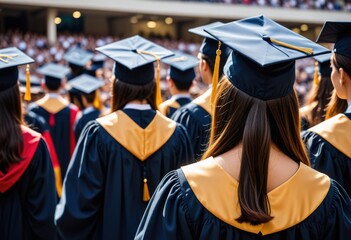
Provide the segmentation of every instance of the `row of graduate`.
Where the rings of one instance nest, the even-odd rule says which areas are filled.
[[[30,58],[15,48],[0,49],[0,85],[1,111],[10,121],[5,121],[0,132],[1,154],[6,160],[0,159],[0,206],[1,218],[0,239],[134,239],[259,239],[264,235],[266,239],[347,239],[351,231],[351,182],[349,174],[351,167],[350,140],[347,132],[350,127],[351,110],[350,105],[339,114],[308,130],[302,135],[309,152],[308,157],[300,137],[300,122],[297,99],[293,88],[296,59],[326,54],[329,50],[289,30],[266,17],[259,16],[225,24],[218,22],[189,30],[205,38],[197,59],[178,52],[174,53],[139,36],[135,36],[95,49],[115,61],[112,89],[111,113],[100,117],[96,91],[102,84],[99,80],[82,73],[70,76],[70,99],[89,107],[81,111],[58,94],[62,79],[69,74],[66,67],[49,64],[38,70],[45,76],[46,95],[28,106],[25,121],[40,131],[42,136],[22,124],[21,117],[17,66],[33,62]],[[318,41],[336,43],[331,57],[332,80],[339,97],[350,101],[351,73],[350,22],[326,22]],[[168,84],[174,97],[161,104],[159,80],[159,60],[171,65]],[[197,64],[204,82],[213,85],[207,92],[192,101],[187,92],[195,75],[194,68]],[[86,56],[79,48],[68,54],[71,67],[81,68]],[[27,79],[24,99],[29,100],[29,79]],[[8,139],[21,139],[20,153],[17,142]],[[309,165],[328,175],[313,170]]]

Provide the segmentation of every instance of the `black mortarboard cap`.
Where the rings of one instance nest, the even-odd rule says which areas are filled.
[[[191,55],[178,51],[175,51],[173,56],[162,59],[162,63],[163,62],[169,65],[170,65],[169,74],[170,77],[173,81],[178,82],[192,82],[196,76],[195,72],[194,67],[198,65],[199,60],[195,57]]]
[[[58,64],[52,63],[48,63],[41,67],[42,68],[37,69],[37,72],[45,76],[45,80],[48,81],[60,81],[64,78],[70,73],[70,69],[68,67]]]
[[[104,62],[106,58],[106,56],[102,54],[98,53],[100,54],[95,54],[91,60],[91,64],[86,70],[86,72],[90,75],[95,77],[96,71],[97,70],[101,68],[103,68]]]
[[[0,52],[0,91],[3,91],[12,87],[16,85],[18,81],[18,66],[31,63],[35,61],[34,60],[18,49],[14,47],[10,47],[10,48],[1,49]]]
[[[68,83],[70,86],[70,87],[84,94],[89,94],[104,85],[104,82],[101,80],[97,78],[91,76],[87,74],[83,74],[73,79]]]
[[[342,55],[351,59],[351,21],[347,22],[339,22],[327,21],[322,28],[318,38],[317,37],[317,42],[330,43],[335,43],[333,51],[334,52],[338,54]]]
[[[121,81],[131,84],[138,85],[143,85],[154,80],[154,67],[153,63],[158,59],[156,57],[162,58],[167,57],[173,55],[172,52],[148,40],[137,35],[97,48],[95,49],[115,61],[114,73],[116,77]]]
[[[326,77],[330,77],[332,69],[331,68],[330,63],[331,53],[326,53],[328,54],[319,55],[314,57],[314,59],[318,62],[319,68],[319,72],[323,78],[325,75]]]
[[[64,55],[64,59],[69,63],[75,65],[79,67],[85,67],[85,66],[93,57],[94,53],[88,51],[79,47],[75,47],[71,49],[65,54]]]
[[[204,37],[202,44],[200,48],[200,52],[209,57],[213,59],[213,61],[216,56],[216,51],[218,48],[218,43],[217,39],[206,32],[203,30],[205,29],[220,26],[224,24],[225,23],[219,22],[214,22],[209,24],[208,24],[189,29],[188,31],[197,35]],[[231,49],[224,45],[221,46],[222,56],[223,58],[228,57],[231,51]]]
[[[287,95],[293,90],[293,86],[295,79],[295,60],[321,54],[330,52],[329,50],[290,30],[280,25],[267,17],[259,16],[236,21],[220,26],[205,30],[222,42],[233,49],[233,51],[224,68],[224,72],[234,86],[251,96],[264,100],[276,99]]]

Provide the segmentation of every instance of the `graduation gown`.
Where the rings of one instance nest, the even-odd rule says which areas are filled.
[[[351,134],[351,113],[343,113],[335,116],[311,128],[301,136],[306,144],[311,162],[311,166],[317,170],[322,172],[334,179],[343,186],[346,191],[351,197]]]
[[[39,115],[42,116],[49,125],[50,129],[50,133],[55,147],[59,162],[61,170],[61,175],[63,180],[66,173],[68,165],[76,144],[75,134],[73,128],[77,113],[80,112],[78,108],[61,97],[49,97],[47,96],[29,105],[29,110],[34,112]]]
[[[78,114],[78,115],[75,122],[74,129],[76,140],[78,140],[80,135],[87,123],[93,120],[95,120],[99,117],[101,113],[100,110],[97,109],[93,107],[89,107],[80,112],[82,114]]]
[[[267,223],[253,226],[247,223],[238,223],[235,219],[240,216],[240,209],[237,192],[238,182],[220,167],[212,157],[194,164],[190,165],[169,173],[158,186],[146,210],[136,234],[136,240],[145,240],[149,239],[156,240],[194,239],[209,240],[239,239],[252,240],[256,239],[275,240],[299,240],[303,239],[316,240],[334,240],[349,239],[351,230],[351,201],[347,194],[337,182],[301,163],[297,172],[287,181],[268,193],[273,219]]]
[[[203,94],[197,98],[190,103],[180,108],[173,114],[171,118],[177,122],[182,124],[186,128],[191,141],[196,159],[200,159],[205,151],[207,150],[210,135],[211,121],[212,120],[211,113],[210,101],[211,95],[211,88]]]
[[[185,105],[191,102],[192,100],[190,96],[178,97],[174,96],[176,97],[173,97],[160,104],[159,108],[158,106],[160,112],[169,118],[173,115],[176,110]]]
[[[56,196],[54,175],[48,150],[45,143],[40,134],[26,127],[22,126],[23,144],[23,150],[21,155],[23,159],[21,162],[11,165],[6,173],[0,172],[0,239],[14,239],[18,240],[25,239],[56,239],[56,230],[54,224],[54,215],[56,203]]]
[[[190,162],[193,157],[188,136],[183,126],[167,118],[157,111],[153,110],[146,110],[124,109],[115,112],[89,123],[82,133],[73,156],[65,181],[63,195],[56,209],[56,223],[60,236],[64,239],[133,239],[137,228],[148,201],[147,195],[151,195],[164,175],[168,172]]]
[[[43,117],[31,111],[27,111],[24,115],[24,119],[30,128],[40,133],[45,140],[49,151],[50,157],[54,171],[55,175],[56,188],[58,196],[60,197],[62,192],[62,182],[60,166],[54,144],[50,133],[50,129],[48,125]]]

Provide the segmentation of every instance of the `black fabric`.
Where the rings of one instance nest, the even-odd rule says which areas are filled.
[[[148,158],[142,162],[121,145],[99,125],[98,121],[93,121],[85,128],[79,140],[65,181],[63,195],[56,211],[56,221],[58,230],[62,239],[133,239],[136,230],[147,204],[143,200],[143,179],[146,171],[150,194],[153,193],[164,175],[170,171],[190,162],[193,158],[189,139],[184,128],[178,124],[175,131],[169,140],[158,150]],[[145,121],[133,116],[135,110],[126,109],[123,111],[137,123],[141,123]],[[155,110],[143,110],[142,116],[155,114]]]
[[[0,69],[0,91],[3,91],[8,89],[16,85],[18,80],[18,70],[17,66],[13,66],[15,67],[12,67]]]
[[[43,133],[46,131],[49,131],[50,129],[47,123],[43,117],[31,111],[27,111],[26,115],[25,113],[24,115],[24,119],[30,128],[42,134]]]
[[[283,97],[287,95],[292,91],[295,80],[295,61],[286,62],[270,66],[262,67],[257,64],[238,52],[233,51],[224,68],[224,73],[232,84],[242,91],[251,96],[257,98],[264,100],[269,100]]]
[[[44,240],[55,240],[57,235],[54,223],[54,217],[56,202],[56,191],[54,174],[48,150],[45,141],[41,139],[32,160],[27,169],[17,183],[4,193],[0,193],[0,239],[14,239],[19,240],[23,239]]]
[[[61,170],[62,180],[64,179],[70,160],[70,147],[71,141],[69,132],[73,130],[73,124],[71,124],[71,104],[58,112],[54,114],[54,119],[55,123],[53,127],[49,125],[50,129],[50,134],[52,138],[55,148],[59,161]],[[32,103],[28,109],[32,111],[38,115],[43,117],[48,124],[50,123],[50,117],[51,113],[47,111],[43,108],[39,106],[35,103]]]
[[[351,197],[351,159],[337,149],[331,144],[316,133],[310,131],[306,131],[302,137],[303,140],[306,145],[309,155],[312,167],[317,170],[328,175],[330,177],[334,179],[342,186]]]
[[[166,175],[156,190],[147,208],[138,228],[135,240],[159,240],[163,239],[172,240],[194,239],[223,240],[237,239],[254,240],[260,239],[271,240],[298,240],[302,239],[317,240],[342,240],[349,239],[351,228],[351,201],[342,187],[336,181],[331,180],[330,190],[318,208],[306,219],[292,227],[275,233],[264,236],[247,232],[234,227],[222,221],[210,213],[197,199],[189,185],[182,171],[179,169]],[[298,201],[298,195],[295,200]]]
[[[199,160],[207,149],[209,141],[211,124],[211,115],[204,109],[200,106],[194,103],[190,103],[178,109],[170,118],[183,125],[186,129],[190,138],[194,153],[197,160]]]
[[[191,102],[192,100],[191,98],[183,97],[182,98],[178,98],[176,101],[179,105],[181,107]],[[168,111],[167,117],[171,118],[173,115],[179,108],[176,108],[169,106]]]
[[[95,120],[99,117],[101,113],[98,109],[95,109],[87,113],[84,113],[84,110],[80,118],[76,120],[74,128],[76,139],[77,140],[78,140],[84,128],[90,121]]]

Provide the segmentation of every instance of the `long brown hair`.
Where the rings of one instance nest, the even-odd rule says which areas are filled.
[[[300,137],[300,126],[297,96],[294,91],[284,97],[277,99],[265,101],[252,97],[239,90],[224,77],[220,83],[216,99],[211,132],[209,148],[204,154],[203,159],[211,156],[215,157],[226,152],[242,142],[241,166],[239,180],[238,194],[241,211],[241,216],[236,220],[239,222],[247,222],[255,225],[266,222],[272,219],[267,193],[268,164],[271,144],[273,143],[285,154],[298,163],[302,162],[309,165],[309,161],[307,153]]]
[[[337,95],[336,90],[334,90],[330,101],[327,106],[326,113],[326,119],[332,118],[334,116],[340,113],[341,113],[345,112],[348,106],[347,100],[339,98]]]
[[[322,78],[321,76],[319,83],[313,85],[309,95],[309,97],[306,103],[307,105],[314,104],[316,105],[306,114],[307,119],[309,123],[309,127],[311,127],[325,120],[326,115],[326,111],[328,103],[330,100],[332,95],[333,89],[334,88],[331,81],[330,76],[323,76]]]
[[[0,157],[0,171],[7,172],[8,168],[11,164],[16,163],[21,161],[21,154],[23,147],[23,140],[21,128],[21,124],[23,123],[22,116],[22,110],[20,94],[18,85],[15,86],[0,92]]]
[[[157,110],[156,99],[156,85],[155,81],[142,85],[134,85],[130,84],[120,81],[116,78],[113,79],[112,94],[112,100],[111,111],[113,112],[121,109],[129,102],[133,100],[147,100],[148,104],[150,104],[153,109]]]

